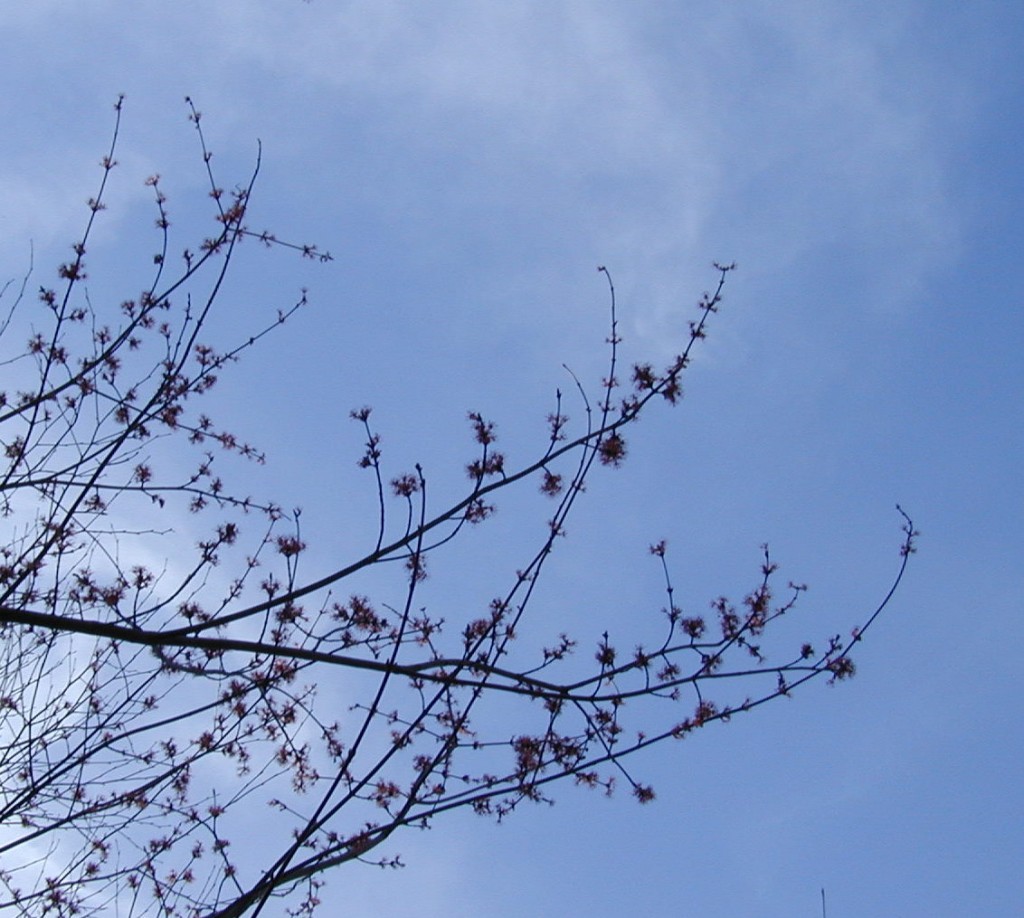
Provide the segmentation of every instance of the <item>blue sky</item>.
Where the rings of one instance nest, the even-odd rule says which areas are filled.
[[[329,881],[325,914],[478,916],[668,914],[712,918],[814,918],[826,886],[830,916],[1018,916],[1023,899],[1022,658],[1014,648],[1024,593],[1022,174],[1024,8],[1010,2],[767,3],[543,2],[358,3],[239,0],[73,4],[37,0],[0,11],[3,143],[0,147],[0,282],[22,275],[33,243],[37,277],[46,277],[80,231],[119,93],[127,95],[117,176],[94,252],[94,296],[127,297],[146,273],[152,215],[144,177],[160,171],[174,222],[186,226],[206,209],[204,177],[182,97],[195,98],[224,183],[243,180],[264,145],[252,223],[331,250],[336,261],[318,266],[251,247],[223,297],[223,330],[246,329],[309,286],[312,306],[226,380],[218,404],[271,455],[257,486],[286,506],[301,505],[317,567],[353,550],[373,527],[372,497],[354,465],[361,443],[347,411],[371,403],[396,472],[420,460],[444,494],[462,485],[468,408],[495,419],[510,457],[531,453],[566,365],[595,383],[603,370],[607,295],[596,265],[608,265],[616,280],[627,359],[668,358],[718,260],[739,262],[709,339],[691,368],[684,405],[633,430],[629,462],[594,478],[536,608],[587,641],[663,600],[646,545],[667,537],[677,591],[693,607],[753,584],[765,540],[789,577],[811,584],[800,625],[810,635],[844,631],[864,618],[898,566],[899,500],[921,529],[920,551],[894,604],[860,650],[855,681],[823,687],[648,755],[636,768],[659,797],[642,809],[627,795],[608,801],[566,787],[556,807],[528,809],[501,827],[465,814],[396,841],[409,867],[397,873],[349,869]],[[508,503],[462,562],[473,574],[435,578],[426,595],[439,606],[493,593],[541,505]]]

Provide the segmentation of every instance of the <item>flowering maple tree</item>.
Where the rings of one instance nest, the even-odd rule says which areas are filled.
[[[550,647],[526,647],[516,641],[538,582],[592,471],[626,461],[626,429],[646,412],[682,398],[682,376],[720,303],[731,265],[715,265],[719,283],[701,299],[677,356],[662,368],[637,363],[621,385],[615,289],[604,267],[610,301],[609,368],[594,397],[576,383],[583,424],[571,425],[560,392],[532,458],[514,467],[499,449],[495,424],[477,412],[467,415],[473,444],[463,496],[441,508],[428,501],[424,470],[389,473],[369,407],[351,412],[366,441],[359,463],[372,477],[379,511],[375,537],[362,553],[316,576],[306,576],[299,515],[234,491],[218,472],[223,452],[260,464],[263,454],[201,411],[200,401],[230,364],[306,305],[305,295],[234,345],[216,347],[203,341],[238,246],[248,238],[325,261],[329,254],[248,229],[246,214],[256,175],[229,194],[216,183],[198,112],[190,105],[214,204],[215,232],[172,260],[170,224],[159,177],[151,177],[160,242],[148,287],[115,307],[94,304],[88,295],[85,257],[113,168],[122,107],[119,100],[114,135],[83,235],[33,307],[22,284],[3,320],[5,381],[16,377],[16,387],[0,394],[0,439],[4,455],[0,501],[6,527],[0,550],[0,906],[21,914],[256,915],[280,897],[296,915],[314,911],[325,872],[352,861],[399,865],[391,836],[401,827],[426,825],[460,807],[502,820],[527,801],[548,800],[558,781],[611,791],[618,781],[643,804],[655,794],[629,770],[630,755],[759,707],[815,679],[840,680],[854,673],[850,650],[885,607],[901,579],[916,534],[906,515],[899,570],[888,592],[852,635],[767,649],[772,624],[793,611],[804,587],[777,584],[777,568],[766,547],[755,585],[742,600],[714,599],[707,615],[686,614],[675,603],[665,542],[649,549],[665,575],[660,641],[624,652],[621,638],[559,634]],[[416,602],[433,551],[459,545],[494,513],[497,496],[538,488],[552,503],[542,534],[487,607],[457,622],[433,617]],[[388,596],[340,595],[360,574],[387,566],[394,586]],[[190,512],[208,534],[196,544],[174,539],[173,510]],[[340,672],[357,700],[342,719],[327,688]],[[257,804],[271,832],[246,832]],[[141,560],[154,543],[169,561],[155,567]],[[17,336],[31,307],[28,342]]]

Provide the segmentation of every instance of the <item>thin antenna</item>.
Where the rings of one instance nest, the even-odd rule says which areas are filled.
[[[822,915],[822,918],[827,918],[826,909],[826,898],[825,889],[823,886],[821,889]]]

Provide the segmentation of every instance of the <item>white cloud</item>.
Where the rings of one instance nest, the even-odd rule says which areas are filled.
[[[531,3],[502,7],[456,2],[427,7],[408,3],[289,4],[245,2],[134,9],[116,35],[95,28],[113,11],[77,11],[56,38],[70,44],[72,30],[96,30],[88,84],[96,93],[119,82],[131,82],[124,153],[145,150],[157,166],[156,138],[172,162],[185,162],[193,139],[174,111],[153,110],[175,88],[195,92],[221,155],[250,157],[255,133],[318,187],[343,163],[330,154],[350,133],[371,127],[396,184],[373,189],[382,210],[394,206],[396,220],[424,219],[411,199],[421,196],[462,213],[467,233],[496,213],[520,212],[559,253],[559,260],[606,261],[634,278],[636,299],[651,309],[637,329],[658,339],[678,323],[680,290],[708,283],[704,268],[712,258],[737,258],[756,274],[781,273],[807,259],[846,257],[894,300],[913,294],[917,277],[956,247],[957,228],[944,193],[944,148],[936,143],[935,94],[948,88],[926,83],[938,66],[913,50],[907,17],[789,4],[681,12],[657,4]],[[86,155],[79,123],[58,171],[6,167],[10,237],[65,234],[65,202]],[[351,188],[328,186],[328,206],[343,209]],[[451,164],[445,173],[420,173],[425,160]],[[79,47],[68,62],[79,67],[88,54]],[[409,187],[402,183],[407,161],[414,164]],[[21,19],[22,30],[50,25]],[[79,120],[97,113],[78,106]]]

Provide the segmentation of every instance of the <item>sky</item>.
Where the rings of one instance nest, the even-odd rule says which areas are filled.
[[[698,297],[717,281],[712,261],[737,261],[721,310],[685,381],[685,402],[631,430],[628,462],[595,475],[546,582],[542,613],[587,639],[607,629],[628,635],[631,618],[664,600],[646,546],[665,537],[677,593],[696,608],[722,593],[740,597],[755,581],[765,541],[787,577],[810,584],[800,623],[811,635],[846,631],[869,615],[899,566],[899,501],[921,531],[918,553],[894,602],[857,652],[858,676],[832,689],[822,685],[637,760],[636,771],[658,791],[651,805],[563,788],[556,806],[528,808],[500,826],[465,813],[396,840],[403,871],[350,870],[328,879],[324,914],[473,916],[670,914],[700,918],[816,918],[826,888],[829,917],[1021,915],[1024,836],[1022,657],[1014,648],[1024,606],[1023,181],[1024,7],[1012,2],[570,2],[336,2],[332,0],[199,0],[67,3],[40,0],[0,10],[0,282],[53,271],[81,230],[120,92],[126,95],[116,175],[93,250],[95,297],[133,294],[154,244],[148,175],[160,172],[174,222],[187,225],[206,212],[204,174],[183,97],[196,100],[222,182],[245,181],[263,145],[251,222],[335,255],[322,266],[251,246],[225,291],[218,321],[226,335],[276,311],[308,286],[311,307],[237,367],[218,395],[219,412],[269,453],[258,485],[285,506],[301,506],[316,565],[326,569],[373,531],[372,496],[355,465],[361,442],[347,411],[371,403],[394,469],[422,462],[443,495],[459,488],[467,449],[466,410],[494,418],[509,458],[531,454],[566,370],[597,383],[604,364],[608,296],[598,264],[613,273],[626,358],[664,360],[676,351]],[[430,585],[437,605],[493,593],[539,504],[510,500],[453,577]]]

